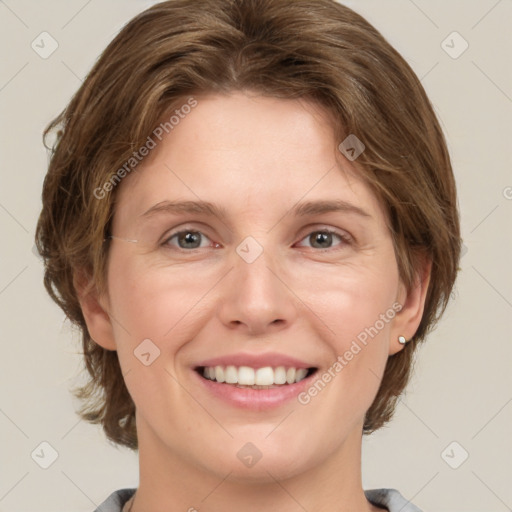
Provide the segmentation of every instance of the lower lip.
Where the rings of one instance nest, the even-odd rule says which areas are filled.
[[[239,408],[259,411],[276,408],[283,405],[297,397],[301,392],[311,384],[311,380],[317,372],[296,383],[283,385],[278,387],[266,389],[262,389],[242,388],[204,378],[195,370],[194,373],[201,383],[209,393],[235,407]]]

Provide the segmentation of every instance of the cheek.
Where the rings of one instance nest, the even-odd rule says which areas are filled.
[[[396,312],[393,306],[396,302],[398,286],[398,270],[391,259],[383,260],[381,264],[352,265],[336,270],[323,277],[317,275],[315,281],[318,285],[306,295],[308,304],[322,322],[316,322],[321,328],[320,338],[330,346],[331,359],[327,368],[323,368],[318,377],[321,382],[308,390],[302,398],[303,405],[315,401],[314,406],[319,414],[334,425],[346,423],[350,415],[353,421],[358,421],[370,406],[377,392],[388,356],[390,331]],[[307,292],[304,285],[302,293]],[[338,405],[334,410],[332,404]]]
[[[217,272],[207,268],[175,267],[163,264],[148,265],[144,259],[125,256],[121,254],[109,270],[109,294],[111,301],[111,312],[114,320],[114,330],[120,356],[128,350],[132,352],[145,338],[154,341],[160,348],[162,352],[175,353],[183,343],[192,338],[201,325],[201,320],[209,307],[207,292],[212,289],[218,279]]]
[[[137,406],[144,416],[149,417],[162,410],[173,410],[172,404],[180,403],[183,408],[183,428],[193,430],[195,423],[191,419],[201,416],[201,411],[194,401],[182,400],[183,390],[177,382],[182,375],[178,366],[179,352],[197,333],[203,325],[202,319],[206,314],[204,294],[216,282],[210,272],[186,272],[167,266],[149,265],[141,258],[119,255],[109,270],[109,294],[111,301],[114,331],[119,359],[127,387]],[[175,419],[163,416],[157,421],[173,423]],[[144,353],[148,353],[148,366],[144,364]]]
[[[368,329],[372,330],[372,339],[375,335],[374,327],[383,334],[387,334],[395,313],[392,307],[396,300],[398,289],[398,270],[392,258],[382,258],[382,261],[359,261],[330,268],[304,269],[299,275],[304,276],[301,281],[296,283],[297,294],[304,298],[304,302],[310,307],[324,326],[324,330],[332,335],[332,344],[339,352],[348,348],[351,341],[359,338],[363,342]]]
[[[112,257],[109,272],[109,293],[111,301],[111,312],[115,320],[114,326],[124,339],[128,333],[131,340],[130,345],[141,342],[145,338],[164,340],[171,343],[177,332],[194,331],[200,328],[201,319],[215,312],[215,302],[228,302],[237,298],[232,292],[244,283],[235,283],[227,275],[230,265],[210,262],[199,262],[173,265],[160,261],[149,265],[143,257],[138,258],[119,252]],[[392,305],[396,297],[398,274],[393,258],[368,258],[360,257],[337,265],[307,261],[292,261],[285,265],[280,265],[279,273],[288,290],[281,296],[282,300],[289,300],[297,304],[299,322],[317,333],[320,340],[333,335],[332,343],[339,353],[344,349],[346,344],[375,323]],[[285,286],[276,279],[276,286]],[[291,331],[297,326],[290,325]]]

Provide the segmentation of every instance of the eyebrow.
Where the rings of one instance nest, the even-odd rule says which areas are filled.
[[[182,213],[191,214],[200,214],[213,216],[223,220],[227,219],[228,215],[227,210],[223,207],[207,201],[163,201],[158,203],[150,208],[139,217],[148,218],[161,213],[174,214]],[[319,200],[315,201],[308,201],[297,204],[287,213],[299,217],[311,215],[316,215],[334,212],[339,212],[359,215],[362,217],[371,218],[371,215],[363,209],[349,202],[342,200]]]
[[[300,203],[292,209],[292,213],[297,216],[302,216],[320,214],[335,212],[339,212],[356,214],[363,217],[371,218],[371,215],[363,209],[349,202],[342,200],[320,200],[318,201],[311,201]]]

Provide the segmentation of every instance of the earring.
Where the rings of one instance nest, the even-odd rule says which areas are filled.
[[[405,345],[407,342],[406,338],[404,336],[400,335],[399,337],[398,335],[398,339],[399,343]]]

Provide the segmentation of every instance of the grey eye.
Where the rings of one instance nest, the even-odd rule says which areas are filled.
[[[333,241],[333,234],[328,232],[322,231],[318,231],[310,234],[309,239],[313,247],[318,248],[327,248],[331,246]]]
[[[308,235],[301,241],[300,246],[309,246],[316,249],[328,249],[333,247],[337,245],[341,245],[349,243],[349,239],[341,234],[335,232],[327,229],[317,230],[312,232]],[[335,239],[338,239],[338,244],[335,243]],[[309,244],[305,242],[309,242]]]
[[[171,245],[177,245],[171,242],[173,239],[177,239],[177,244],[180,249],[194,249],[204,247],[201,243],[203,239],[207,241],[209,240],[205,235],[198,231],[189,230],[185,230],[174,234],[167,239],[166,244]]]

